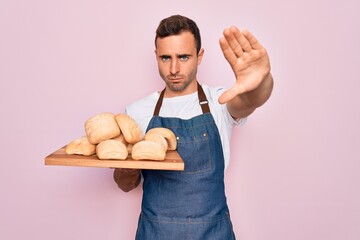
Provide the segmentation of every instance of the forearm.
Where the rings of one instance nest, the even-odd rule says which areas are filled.
[[[116,168],[114,171],[113,177],[119,188],[125,192],[128,192],[138,186],[141,180],[141,177],[140,170],[136,169],[128,169]]]
[[[257,108],[264,104],[269,98],[272,92],[273,86],[273,79],[271,73],[269,73],[257,88],[253,90],[239,95],[228,102],[227,106],[230,113],[233,117],[238,119],[246,117],[252,113]]]

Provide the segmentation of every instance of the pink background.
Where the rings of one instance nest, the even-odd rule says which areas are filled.
[[[235,79],[218,46],[218,40],[224,28],[231,25],[250,29],[266,47],[270,55],[275,83],[275,89],[269,102],[251,116],[245,126],[234,130],[232,159],[226,173],[227,195],[237,238],[244,240],[340,240],[360,240],[360,106],[360,78],[360,33],[359,0],[329,1],[322,0],[284,1],[278,0],[226,1],[146,1],[90,0],[86,1],[2,0],[0,4],[0,92],[1,122],[0,127],[1,169],[0,239],[77,239],[98,240],[133,239],[141,203],[141,188],[127,194],[117,189],[110,169],[44,166],[44,157],[72,140],[84,134],[83,123],[91,116],[104,111],[122,112],[127,104],[163,86],[156,67],[153,42],[155,28],[162,18],[177,13],[187,15],[197,21],[202,33],[205,56],[199,71],[199,80],[208,84],[230,86]]]

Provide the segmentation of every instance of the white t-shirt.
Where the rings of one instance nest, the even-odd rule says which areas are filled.
[[[211,87],[204,85],[202,85],[205,94],[209,103],[209,107],[219,131],[224,154],[225,168],[226,169],[229,163],[230,157],[230,143],[232,128],[237,125],[241,125],[246,122],[246,118],[237,120],[233,119],[227,109],[226,104],[222,105],[218,103],[218,97],[226,90],[221,87]],[[164,117],[175,117],[183,119],[188,119],[202,114],[202,110],[199,104],[198,93],[196,92],[191,94],[177,97],[168,98],[164,98],[160,109],[159,116]],[[153,92],[152,94],[133,103],[126,108],[126,113],[132,117],[141,127],[144,134],[152,117],[155,107],[159,97],[159,92]]]

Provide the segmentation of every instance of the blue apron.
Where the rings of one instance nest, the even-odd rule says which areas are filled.
[[[164,127],[172,130],[177,138],[177,150],[185,164],[185,171],[142,170],[143,180],[143,192],[142,209],[139,219],[136,240],[186,240],[190,239],[197,240],[230,240],[235,239],[226,200],[224,188],[224,160],[222,147],[218,129],[210,112],[206,98],[201,86],[198,84],[199,101],[203,110],[203,114],[187,120],[176,118],[167,118],[158,116],[160,110],[165,89],[161,93],[155,109],[153,117],[150,122],[147,130],[157,127]]]

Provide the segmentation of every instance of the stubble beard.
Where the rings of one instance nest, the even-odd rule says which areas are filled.
[[[176,92],[180,92],[183,91],[196,79],[197,69],[194,69],[188,76],[179,74],[175,76],[173,75],[168,75],[166,76],[160,73],[161,77],[165,82],[167,87],[168,88],[172,91]],[[169,79],[173,78],[175,77],[180,77],[181,79],[182,80],[178,82],[174,82]]]
[[[186,89],[190,84],[193,80],[194,79],[190,79],[188,77],[185,81],[177,82],[173,83],[175,82],[165,80],[167,87],[172,91],[176,92],[180,92]]]

